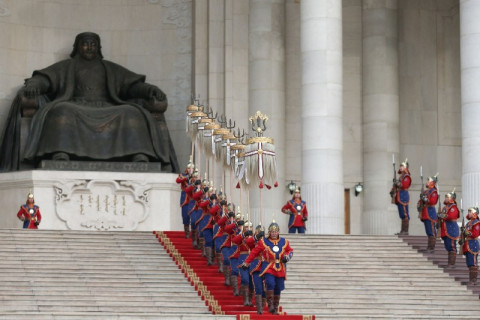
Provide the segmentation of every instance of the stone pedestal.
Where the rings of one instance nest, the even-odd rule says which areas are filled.
[[[179,205],[180,190],[175,181],[177,174],[161,173],[104,172],[82,171],[67,171],[35,170],[14,172],[0,174],[0,201],[3,205],[1,212],[1,228],[22,228],[22,223],[17,219],[16,215],[21,205],[25,203],[27,195],[30,191],[34,194],[35,202],[40,208],[42,219],[39,229],[68,230],[98,230],[103,231],[110,230],[123,231],[183,230]]]

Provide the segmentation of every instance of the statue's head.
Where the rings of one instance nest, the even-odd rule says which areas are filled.
[[[73,57],[72,58],[79,54],[86,59],[90,60],[98,56],[98,57],[103,58],[101,50],[101,44],[99,35],[95,33],[91,32],[84,32],[77,35],[73,46],[73,50],[69,57]]]

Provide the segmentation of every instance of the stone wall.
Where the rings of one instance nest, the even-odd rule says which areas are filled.
[[[399,50],[400,104],[400,154],[404,157],[408,157],[413,180],[410,209],[414,213],[421,185],[419,174],[420,166],[423,165],[423,173],[425,177],[439,173],[439,186],[443,201],[444,194],[456,187],[457,199],[461,199],[462,158],[462,141],[460,87],[460,49],[459,26],[459,0],[426,1],[418,0],[416,1],[399,1]],[[423,234],[423,226],[419,225],[414,231]],[[415,212],[412,217],[417,221]]]
[[[24,79],[30,76],[33,70],[45,67],[60,60],[68,58],[76,35],[81,32],[92,31],[100,35],[102,43],[102,52],[105,58],[121,65],[137,73],[145,74],[148,82],[159,86],[168,96],[169,107],[166,113],[167,122],[177,153],[179,163],[182,167],[188,160],[189,148],[185,133],[185,107],[190,103],[192,52],[191,38],[192,22],[192,0],[113,0],[81,1],[61,0],[57,1],[41,0],[2,0],[0,5],[0,128],[3,134],[4,124],[11,102]]]
[[[190,101],[191,92],[197,93],[219,113],[236,120],[239,127],[248,129],[249,103],[251,92],[249,56],[251,49],[249,22],[252,2],[245,0],[111,0],[84,1],[62,0],[0,0],[0,114],[0,129],[2,129],[13,97],[25,78],[35,69],[44,67],[69,55],[75,34],[88,30],[99,33],[102,38],[102,50],[106,59],[116,62],[136,72],[146,74],[148,81],[157,85],[167,93],[170,105],[166,115],[181,167],[185,166],[190,152],[190,143],[185,134],[185,107]],[[409,158],[413,180],[410,209],[412,218],[416,220],[415,205],[420,187],[419,168],[422,164],[425,177],[439,172],[440,190],[442,194],[456,187],[461,198],[461,135],[459,23],[458,0],[398,0],[398,46],[400,159]],[[364,181],[364,168],[362,78],[362,0],[343,0],[343,167],[345,188],[350,190],[350,233],[360,233],[363,210],[363,196],[354,197],[354,184]],[[284,84],[285,98],[275,110],[285,110],[284,114],[271,116],[275,118],[285,118],[285,128],[276,128],[269,134],[275,134],[284,129],[284,149],[280,153],[285,171],[281,187],[291,180],[301,184],[301,67],[300,44],[300,3],[295,0],[283,0],[275,5],[284,5],[281,24],[284,40],[284,59],[285,67]],[[236,202],[246,207],[246,194],[233,189],[229,177],[216,173],[216,185],[223,184]],[[268,199],[268,211],[277,213],[283,203],[273,203]],[[421,225],[415,220],[414,232],[422,233]],[[285,201],[290,195],[284,189]],[[282,215],[281,227],[286,224]],[[252,197],[259,194],[256,189]]]

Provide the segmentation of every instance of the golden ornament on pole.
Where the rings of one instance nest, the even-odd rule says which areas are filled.
[[[265,184],[269,190],[272,184],[276,187],[278,186],[277,178],[276,157],[274,142],[272,138],[266,137],[263,136],[263,132],[267,129],[266,122],[268,121],[268,117],[259,111],[257,111],[254,116],[249,118],[252,130],[255,132],[256,136],[246,139],[245,158],[247,177],[251,184],[258,184],[259,188],[263,188]]]

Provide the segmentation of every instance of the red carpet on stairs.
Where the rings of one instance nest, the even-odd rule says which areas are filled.
[[[241,320],[256,319],[274,319],[297,320],[311,320],[316,319],[314,315],[270,315],[265,307],[264,314],[260,315],[256,314],[256,307],[251,307],[243,306],[243,300],[241,296],[233,297],[233,289],[224,285],[224,275],[219,273],[217,265],[208,266],[205,258],[201,256],[201,251],[193,248],[191,239],[185,239],[183,231],[169,231],[161,232],[153,231],[156,236],[185,275],[195,287],[206,303],[212,313],[216,314],[237,315],[237,319]]]

